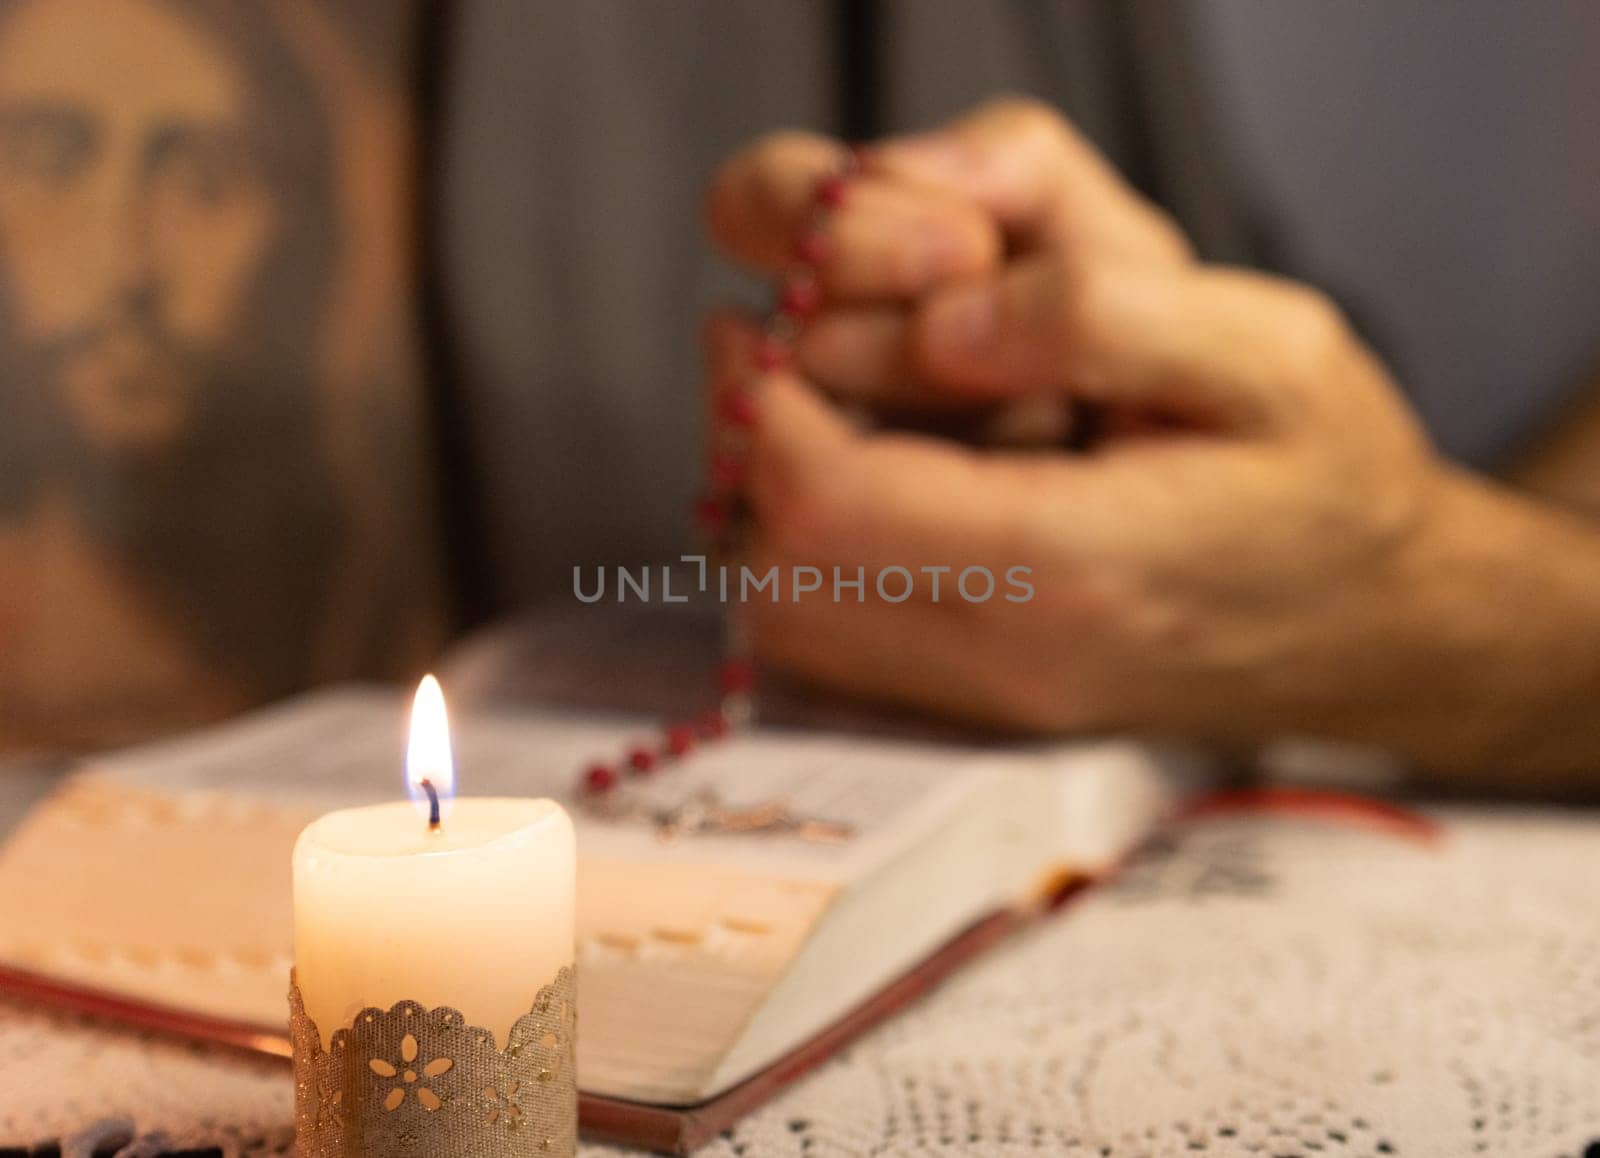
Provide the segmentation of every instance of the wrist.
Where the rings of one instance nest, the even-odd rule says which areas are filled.
[[[1397,719],[1414,721],[1409,735],[1395,737],[1426,769],[1455,778],[1492,778],[1536,787],[1575,782],[1600,772],[1600,530],[1470,473],[1445,467],[1434,478],[1429,514],[1419,527],[1405,564],[1405,596],[1394,602],[1393,637],[1414,652],[1402,666],[1407,683],[1394,691],[1405,700]]]

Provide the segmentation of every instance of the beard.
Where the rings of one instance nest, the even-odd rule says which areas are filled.
[[[210,392],[224,388],[230,373],[221,360],[176,337],[149,310],[122,308],[109,319],[82,326],[65,335],[34,341],[10,326],[0,352],[0,371],[16,399],[12,410],[29,453],[17,465],[29,471],[37,487],[64,490],[96,543],[132,556],[162,535],[161,525],[180,489],[204,459],[229,448],[217,429],[219,408]]]
[[[12,325],[0,327],[0,382],[17,451],[0,459],[0,515],[22,515],[45,490],[64,494],[93,542],[116,561],[118,571],[193,650],[258,697],[279,695],[305,683],[341,522],[331,476],[317,441],[313,369],[303,357],[285,366],[277,351],[309,349],[310,343],[253,343],[243,337],[262,328],[241,325],[240,337],[207,349],[180,339],[151,310],[134,305],[64,338],[31,342]],[[85,389],[97,417],[84,412]]]

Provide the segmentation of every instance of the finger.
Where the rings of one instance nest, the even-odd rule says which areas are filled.
[[[1201,272],[1169,271],[1105,262],[1082,264],[1053,260],[1021,262],[999,279],[956,288],[934,297],[910,321],[907,360],[919,378],[978,396],[1009,397],[1044,391],[1066,393],[1086,401],[1163,413],[1209,425],[1251,430],[1280,416],[1286,400],[1277,379],[1268,305],[1254,292]]]
[[[962,616],[949,605],[905,604],[834,602],[819,591],[797,602],[755,600],[744,609],[757,656],[767,665],[787,675],[863,701],[935,712],[943,718],[992,722],[1006,718],[1004,702],[990,703],[976,677],[972,656],[985,644],[974,617]],[[775,562],[773,556],[756,555],[757,568],[777,565],[782,571],[791,564]]]
[[[714,241],[735,259],[765,273],[788,273],[802,266],[814,272],[825,295],[837,299],[907,298],[950,280],[983,275],[998,266],[1001,254],[999,231],[987,215],[967,200],[938,190],[917,191],[868,174],[836,186],[836,204],[819,207],[818,190],[839,171],[843,149],[822,138],[788,134],[766,139],[724,165],[713,180],[707,206],[708,227]]]
[[[1027,247],[1077,245],[1133,260],[1170,266],[1192,260],[1189,244],[1171,219],[1132,189],[1098,151],[1049,106],[1036,102],[1010,99],[991,103],[937,131],[887,140],[871,149],[870,165],[872,172],[969,198],[995,216],[1009,235]]]
[[[1138,409],[1179,422],[1246,431],[1294,423],[1355,348],[1337,310],[1320,294],[1266,277],[1221,269],[1160,270],[1106,261],[1080,265],[1053,258],[1019,262],[1002,277],[937,293],[906,321],[900,366],[924,388],[979,398],[1025,397],[1036,392],[1060,392],[1080,400]],[[895,342],[892,334],[876,333],[875,342]]]
[[[830,311],[813,320],[800,343],[800,363],[806,373],[865,402],[898,404],[919,396],[932,408],[1029,397],[1042,392],[1139,410],[1186,425],[1223,426],[1245,431],[1297,415],[1342,344],[1339,316],[1318,294],[1255,275],[1196,267],[1168,270],[1110,262],[1074,263],[1053,256],[1019,261],[999,277],[935,292],[915,311]]]
[[[740,484],[763,532],[794,550],[861,565],[881,566],[910,557],[936,564],[953,537],[972,549],[992,548],[997,557],[1015,554],[1046,536],[1060,512],[1039,499],[1072,483],[1077,468],[1060,457],[983,452],[942,438],[895,432],[868,432],[791,371],[760,371],[753,356],[762,334],[751,321],[731,311],[714,315],[706,328],[712,385],[722,404],[735,395],[749,406],[741,411],[751,422],[737,433]],[[716,399],[715,429],[727,430],[727,411]]]
[[[805,376],[839,400],[868,407],[889,424],[940,433],[984,446],[1015,447],[1062,447],[1072,436],[1076,421],[1070,399],[1043,395],[999,402],[957,390],[931,390],[918,380],[909,362],[906,335],[907,312],[893,307],[865,307],[847,310],[830,310],[814,319],[797,339],[796,360]]]
[[[939,285],[988,275],[1000,267],[1002,256],[1001,234],[993,222],[970,203],[938,193],[918,193],[869,176],[853,181],[842,203],[820,219],[796,247],[803,250],[825,296],[831,300],[909,300]]]
[[[907,382],[891,391],[879,389],[876,378],[864,378],[866,385],[854,394],[850,382],[843,387],[816,379],[802,366],[806,378],[837,401],[853,405],[852,421],[858,425],[871,422],[901,430],[920,432],[987,448],[1023,449],[1060,448],[1074,435],[1076,418],[1071,401],[1057,396],[1037,396],[1012,402],[971,401],[955,394],[931,394]],[[703,399],[708,451],[706,489],[708,496],[738,484],[744,476],[742,446],[745,435],[739,427],[755,418],[754,395],[747,389],[763,375],[757,353],[768,340],[753,317],[731,310],[718,310],[709,317],[703,329],[707,387]],[[859,376],[859,368],[846,361],[847,372]]]
[[[1065,484],[1074,467],[1061,459],[991,454],[935,437],[858,430],[835,406],[791,373],[779,372],[764,378],[759,388],[760,419],[751,432],[746,493],[762,533],[788,553],[874,568],[911,559],[939,565],[952,542],[959,544],[971,563],[990,559],[1012,561],[1040,541],[1047,522],[1060,514],[1042,507],[1048,471]]]
[[[838,396],[875,405],[920,404],[934,409],[967,408],[974,404],[971,398],[956,392],[927,390],[915,381],[907,338],[910,313],[907,308],[892,306],[862,306],[855,308],[831,307],[811,319],[795,341],[796,362],[807,377]]]

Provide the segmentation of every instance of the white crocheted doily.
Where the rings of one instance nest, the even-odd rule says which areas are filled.
[[[1121,877],[969,970],[705,1148],[713,1155],[1053,1154],[1124,1158],[1140,1155],[1502,1155],[1541,1158],[1600,1156],[1600,820],[1574,814],[1450,812],[1440,848],[1329,822],[1263,817],[1205,821],[1144,856]],[[129,1156],[206,1143],[237,1155],[287,1153],[292,1108],[287,1067],[153,1040],[38,1011],[0,1005],[0,1147],[70,1135],[101,1119],[127,1118],[150,1138]],[[590,1146],[587,1155],[624,1153]]]

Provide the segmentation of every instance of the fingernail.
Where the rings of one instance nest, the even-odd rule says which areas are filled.
[[[955,357],[963,360],[994,345],[997,339],[999,326],[998,298],[991,288],[977,285],[947,291],[928,305],[924,325],[929,353],[936,358]]]

